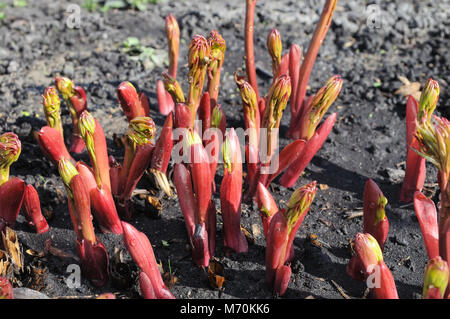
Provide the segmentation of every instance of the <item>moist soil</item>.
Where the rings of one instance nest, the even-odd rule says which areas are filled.
[[[423,84],[431,76],[441,84],[441,95],[436,114],[447,116],[446,109],[449,105],[450,53],[450,3],[446,1],[342,1],[338,5],[333,22],[319,54],[311,76],[309,93],[316,92],[334,73],[342,76],[344,85],[339,97],[329,112],[338,112],[338,119],[329,137],[293,188],[284,188],[274,181],[271,190],[280,207],[284,206],[295,188],[314,180],[320,184],[315,200],[294,241],[295,255],[292,265],[292,277],[284,298],[365,298],[365,283],[353,281],[346,273],[346,265],[351,256],[349,241],[362,229],[362,217],[348,218],[361,212],[364,183],[370,177],[379,185],[389,202],[386,209],[391,227],[384,252],[384,259],[394,276],[400,298],[420,298],[427,257],[419,225],[412,206],[399,202],[399,196],[405,165],[405,96],[394,92],[403,85],[398,76]],[[12,7],[12,0],[4,10],[6,17],[0,25],[0,131],[14,131],[22,141],[22,155],[12,167],[12,175],[22,178],[37,189],[50,226],[49,233],[36,235],[20,214],[15,230],[24,249],[42,253],[49,238],[53,249],[42,257],[25,254],[25,262],[45,268],[44,283],[39,286],[40,291],[50,297],[74,296],[83,297],[111,291],[121,298],[139,298],[136,266],[124,248],[120,236],[99,233],[98,237],[104,243],[110,256],[113,278],[104,288],[98,290],[83,278],[79,287],[69,288],[65,281],[70,276],[67,266],[78,263],[74,233],[67,208],[64,189],[56,168],[44,157],[33,136],[45,123],[40,96],[57,75],[68,76],[85,89],[88,96],[88,108],[104,127],[110,153],[121,161],[124,150],[115,141],[126,132],[127,122],[117,102],[116,89],[120,81],[130,81],[150,98],[151,114],[159,130],[165,118],[158,113],[155,91],[156,83],[167,66],[164,18],[171,12],[179,21],[182,37],[178,79],[187,90],[187,50],[190,39],[196,34],[206,35],[216,28],[226,40],[227,48],[219,100],[226,113],[228,127],[243,127],[242,105],[233,79],[234,71],[244,67],[244,31],[245,2],[240,0],[218,1],[159,1],[142,11],[127,9],[90,12],[81,7],[79,28],[70,28],[72,4],[82,5],[85,1],[28,1],[27,7]],[[225,284],[222,290],[211,288],[204,270],[196,267],[191,259],[185,226],[177,199],[167,197],[155,190],[163,206],[159,218],[154,218],[139,199],[135,199],[136,209],[131,223],[148,236],[153,245],[156,257],[166,272],[170,270],[178,280],[171,290],[176,298],[273,298],[265,282],[265,242],[256,206],[243,204],[242,225],[255,237],[246,254],[227,254],[224,249],[220,213],[218,219],[216,258],[224,267]],[[270,60],[265,45],[268,32],[273,28],[280,30],[285,50],[294,42],[306,49],[319,16],[323,1],[260,1],[256,5],[255,26],[255,50],[260,93],[266,94],[271,83]],[[129,37],[137,37],[142,45],[153,50],[148,58],[136,59],[125,52],[123,44]],[[439,192],[436,184],[436,169],[427,163],[426,193],[437,203]],[[280,147],[290,142],[285,136],[290,117],[288,106],[282,121]],[[67,108],[62,106],[65,137],[70,137],[71,121]],[[143,178],[137,188],[155,189],[148,178]],[[124,250],[120,263],[114,262],[114,250]],[[220,188],[223,170],[220,166],[215,181]],[[88,161],[87,153],[83,153],[76,158]],[[219,210],[218,194],[213,197]],[[316,235],[318,240],[311,240],[311,234]]]

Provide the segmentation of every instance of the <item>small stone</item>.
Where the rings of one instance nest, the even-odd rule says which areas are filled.
[[[385,172],[390,181],[395,183],[397,182],[401,182],[403,179],[405,175],[405,171],[401,169],[386,168]]]
[[[50,298],[46,295],[36,290],[31,289],[27,288],[14,288],[13,291],[15,300],[16,299],[48,299]]]
[[[74,72],[74,68],[73,64],[69,63],[66,63],[64,66],[63,72],[66,76],[70,78],[73,77]]]
[[[12,62],[11,60],[7,68],[7,72],[9,73],[13,73],[17,71],[19,67],[19,64],[15,61],[13,60]]]
[[[412,299],[423,299],[422,295],[416,292],[415,291],[412,295]]]
[[[254,237],[259,238],[261,234],[260,228],[258,224],[252,224],[252,233]]]
[[[390,238],[391,242],[395,243],[401,246],[406,246],[408,245],[408,241],[404,238],[403,237],[398,235],[395,235]]]

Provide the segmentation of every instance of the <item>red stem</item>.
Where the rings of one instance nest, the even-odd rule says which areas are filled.
[[[40,234],[48,231],[49,229],[48,223],[42,214],[39,197],[37,192],[35,188],[31,185],[27,185],[24,192],[23,209],[25,217],[29,225],[34,228],[38,234]]]
[[[377,240],[381,250],[383,250],[388,234],[389,228],[389,224],[388,220],[385,215],[384,219],[377,221],[377,212],[379,204],[379,198],[384,195],[377,184],[373,180],[369,179],[366,182],[364,190],[363,211],[363,229],[364,233],[369,233]]]
[[[406,149],[407,155],[405,176],[403,182],[400,194],[400,201],[407,203],[413,201],[413,195],[415,191],[421,191],[426,177],[425,159],[412,150],[411,148],[419,149],[418,142],[415,137],[416,129],[416,123],[418,116],[418,102],[411,96],[409,96],[407,101],[406,110]]]
[[[254,34],[254,17],[255,7],[258,0],[247,0],[246,3],[245,33],[245,55],[244,59],[246,64],[246,70],[248,79],[255,92],[257,97],[257,101],[259,101],[259,94],[255,67],[254,44],[253,36]]]
[[[171,112],[167,117],[164,123],[160,136],[157,141],[152,155],[151,165],[151,169],[158,170],[165,174],[169,163],[173,147],[173,142],[172,135],[174,122],[173,119],[173,113]]]
[[[292,89],[290,105],[291,115],[291,122],[290,126],[292,127],[294,123],[293,122],[295,119],[295,108],[296,104],[297,92],[299,77],[299,73],[301,60],[302,56],[302,50],[298,45],[294,44],[290,47],[289,56],[289,75],[291,79]]]
[[[323,144],[327,138],[336,120],[337,113],[333,113],[326,119],[318,129],[314,135],[307,143],[304,150],[298,158],[291,164],[283,175],[280,180],[280,184],[286,187],[292,187],[296,182],[300,176],[303,171]]]
[[[420,192],[418,191],[414,193],[414,207],[419,224],[421,229],[429,259],[432,259],[439,256],[439,232],[437,216],[436,208],[433,202]]]
[[[297,89],[297,93],[295,109],[295,114],[298,114],[302,105],[306,95],[306,91],[312,69],[314,65],[317,55],[329,28],[331,24],[333,14],[337,4],[337,0],[326,0],[321,16],[316,28],[313,36],[310,43],[304,60],[300,67],[299,74],[299,80]]]

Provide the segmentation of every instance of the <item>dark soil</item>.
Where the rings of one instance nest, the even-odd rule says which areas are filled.
[[[390,233],[383,256],[395,279],[400,298],[416,298],[421,295],[424,269],[427,259],[422,237],[412,206],[403,207],[399,199],[405,156],[405,97],[393,93],[402,85],[397,76],[423,83],[431,76],[441,84],[441,96],[437,112],[448,116],[450,67],[450,3],[446,1],[379,1],[341,0],[334,21],[319,54],[310,82],[311,92],[316,91],[332,75],[341,74],[344,80],[343,90],[330,112],[338,112],[338,120],[327,141],[297,183],[297,187],[313,180],[329,187],[318,191],[313,204],[294,242],[295,250],[292,278],[284,298],[343,298],[338,286],[351,298],[362,298],[365,291],[364,283],[352,281],[344,269],[350,257],[349,242],[362,228],[362,218],[347,219],[348,213],[361,210],[364,184],[367,178],[374,179],[388,198],[387,215],[390,222]],[[192,36],[198,33],[205,35],[216,28],[228,43],[219,99],[227,114],[228,127],[243,127],[242,109],[233,78],[236,69],[243,67],[244,45],[243,35],[245,6],[242,0],[216,1],[162,1],[142,12],[131,10],[110,10],[106,13],[82,11],[80,28],[70,29],[66,24],[68,4],[85,2],[84,1],[30,1],[26,8],[14,8],[10,5],[4,10],[6,17],[0,27],[0,132],[13,131],[20,137],[23,147],[20,159],[12,167],[12,174],[37,187],[44,208],[52,212],[49,234],[36,235],[20,216],[16,230],[25,249],[43,250],[45,241],[50,238],[53,246],[76,257],[75,238],[68,212],[64,189],[56,168],[44,157],[32,134],[45,125],[40,96],[56,75],[66,75],[87,90],[90,111],[99,119],[107,136],[110,153],[120,158],[124,151],[113,142],[113,135],[123,135],[128,124],[117,102],[115,90],[121,81],[129,80],[149,96],[155,123],[160,128],[165,118],[157,113],[155,89],[157,80],[166,66],[145,61],[135,61],[122,51],[122,43],[129,37],[138,37],[143,45],[155,49],[155,55],[166,52],[164,17],[170,12],[179,20],[182,38],[179,77],[186,90],[187,67],[186,63],[187,47]],[[194,266],[190,256],[184,222],[176,199],[162,198],[163,208],[160,219],[151,219],[139,203],[132,224],[148,236],[153,245],[156,256],[167,272],[170,266],[179,282],[171,289],[176,298],[272,298],[265,282],[265,243],[263,235],[256,236],[256,242],[246,254],[225,256],[219,215],[216,256],[225,268],[225,288],[222,294],[210,288],[204,271]],[[324,1],[261,1],[257,4],[255,22],[255,41],[260,91],[267,92],[271,81],[269,57],[265,48],[267,34],[274,26],[280,31],[285,49],[294,43],[307,47]],[[138,297],[135,265],[126,252],[125,261],[131,272],[131,287],[121,287],[112,281],[100,291],[83,278],[81,288],[69,289],[65,282],[67,266],[78,261],[49,254],[39,260],[49,271],[42,292],[51,297],[92,295],[104,292],[118,292],[119,296]],[[251,231],[256,224],[261,229],[259,216],[254,206],[243,205],[242,225]],[[98,234],[112,257],[115,248],[124,249],[120,236]],[[282,188],[275,180],[272,190],[277,201],[282,207],[294,189]],[[427,191],[438,198],[434,168],[428,164]],[[70,112],[63,106],[66,138],[71,130]],[[366,5],[379,4],[375,23],[370,23],[372,16]],[[287,108],[281,127],[281,136],[286,132],[290,115]],[[306,237],[311,233],[318,236],[322,247],[314,246]],[[215,181],[220,184],[222,173],[220,168]],[[28,263],[38,258],[26,256]],[[290,141],[282,138],[280,144],[285,145]],[[138,187],[147,187],[145,180]],[[85,153],[80,158],[88,160]]]

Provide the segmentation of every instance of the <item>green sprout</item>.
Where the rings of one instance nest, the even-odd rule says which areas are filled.
[[[147,68],[152,68],[155,66],[161,67],[168,64],[168,58],[166,52],[161,50],[155,50],[154,48],[148,47],[142,44],[138,38],[134,37],[128,37],[122,44],[122,52],[128,55],[131,60],[139,61],[150,67]]]

